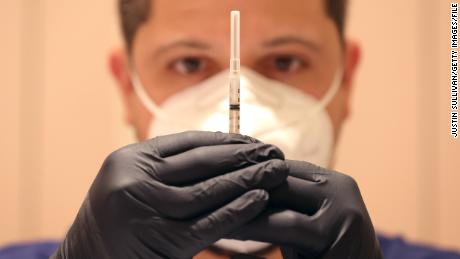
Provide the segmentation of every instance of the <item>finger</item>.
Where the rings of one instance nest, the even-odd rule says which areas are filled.
[[[245,144],[256,143],[260,141],[248,136],[237,134],[230,134],[219,132],[192,131],[185,132],[157,137],[147,141],[145,143],[150,149],[159,152],[159,155],[164,158],[176,154],[181,153],[194,148],[204,146],[231,144]]]
[[[286,160],[289,172],[289,175],[285,183],[284,183],[270,191],[270,206],[280,208],[293,210],[310,215],[315,214],[323,205],[326,200],[328,187],[331,183],[328,180],[329,172],[325,169],[304,161]]]
[[[198,215],[211,208],[219,207],[250,190],[257,189],[263,189],[267,190],[279,185],[287,178],[287,168],[283,160],[270,160],[243,169],[204,181],[188,188],[187,192],[189,197],[193,197],[193,199],[187,203],[188,207],[184,216],[191,217]]]
[[[331,226],[322,224],[321,219],[317,217],[313,217],[291,210],[284,210],[268,209],[252,221],[227,236],[229,238],[244,240],[252,240],[289,246],[307,252],[313,258],[315,258],[330,245],[331,239],[329,236]]]
[[[325,177],[330,174],[332,173],[326,169],[311,163],[304,161],[290,160],[286,160],[287,164],[289,168],[289,174],[292,176],[306,180],[314,182],[320,182],[324,181]]]
[[[228,145],[206,146],[199,147],[164,159],[156,166],[156,175],[158,180],[169,185],[189,185],[220,175],[230,172],[271,159],[284,159],[283,153],[276,146],[260,143],[253,144],[238,144]]]
[[[262,212],[266,206],[268,201],[268,193],[263,190],[252,190],[239,197],[205,217],[200,219],[192,226],[193,232],[197,233],[197,236],[201,237],[205,240],[204,247],[207,247],[223,237],[239,228],[243,227],[246,223],[255,218],[258,214]]]
[[[317,182],[306,180],[291,176],[288,176],[285,182],[270,191],[270,206],[273,207],[285,209],[289,209],[310,215],[314,215],[322,207],[326,201],[326,193],[329,183],[325,180],[321,182]]]
[[[141,181],[134,185],[129,187],[129,192],[135,197],[157,211],[165,217],[173,219],[188,219],[196,217],[220,207],[247,192],[256,189],[269,189],[282,183],[287,178],[287,168],[283,160],[270,160],[204,181],[192,186],[184,187],[180,187],[168,186],[156,181]]]
[[[211,245],[228,233],[242,226],[262,212],[268,201],[268,193],[263,190],[253,190],[246,193],[222,207],[192,220],[177,220],[155,217],[148,217],[147,224],[141,225],[137,222],[133,222],[133,227],[139,226],[139,230],[144,236],[149,237],[148,240],[141,240],[147,244],[156,246],[160,248],[172,248],[168,255],[160,258],[190,258],[195,254]],[[141,251],[145,258],[158,258],[158,253],[152,254],[149,248],[145,251]]]

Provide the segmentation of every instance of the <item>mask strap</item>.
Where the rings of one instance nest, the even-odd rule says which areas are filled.
[[[141,102],[144,106],[151,114],[156,116],[159,117],[165,118],[166,116],[162,110],[149,96],[145,90],[145,89],[138,76],[134,69],[132,69],[131,72],[131,77],[134,90],[136,94],[139,98]]]
[[[311,111],[310,116],[316,113],[320,110],[325,109],[328,104],[330,103],[337,93],[341,85],[341,82],[343,78],[343,67],[340,67],[337,71],[335,75],[329,90],[327,92],[324,96],[318,103],[315,108]]]
[[[341,82],[343,78],[343,74],[344,68],[340,67],[337,71],[330,86],[330,87],[322,99],[320,99],[315,107],[308,114],[305,120],[309,120],[322,110],[325,110],[326,106],[330,103],[337,93],[341,85]],[[305,124],[304,125],[304,134],[307,134],[308,131],[311,126],[310,122]]]

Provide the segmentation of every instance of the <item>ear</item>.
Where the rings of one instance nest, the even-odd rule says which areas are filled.
[[[344,91],[346,97],[345,104],[345,116],[348,117],[350,112],[349,106],[351,93],[352,91],[355,76],[361,57],[361,50],[360,46],[357,42],[350,40],[346,40],[345,44],[344,62],[344,71],[342,84],[342,88]]]
[[[131,80],[129,61],[128,54],[124,48],[116,48],[110,52],[108,63],[109,69],[112,75],[115,80],[117,86],[120,91],[125,109],[125,114],[124,119],[127,124],[133,125],[133,118],[131,108],[131,102],[134,91]]]

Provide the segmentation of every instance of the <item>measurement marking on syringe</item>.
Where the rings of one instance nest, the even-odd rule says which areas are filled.
[[[230,56],[229,79],[229,133],[239,133],[240,125],[240,16],[239,11],[231,11],[231,23]]]

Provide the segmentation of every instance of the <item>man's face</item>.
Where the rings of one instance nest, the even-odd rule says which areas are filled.
[[[186,1],[154,0],[151,5],[149,20],[140,26],[134,39],[131,55],[124,51],[115,51],[111,58],[111,68],[122,90],[126,108],[128,122],[133,125],[140,140],[147,138],[148,126],[152,116],[142,105],[133,90],[130,78],[130,60],[152,100],[161,105],[167,98],[216,74],[229,67],[230,37],[230,10],[237,10],[241,11],[241,64],[258,72],[267,77],[281,81],[299,89],[319,99],[327,92],[335,74],[341,65],[346,68],[341,88],[327,109],[333,123],[336,138],[340,130],[340,127],[347,114],[351,80],[358,58],[358,47],[348,43],[343,46],[336,26],[331,18],[326,14],[324,0],[288,0],[284,1],[274,0],[240,0],[226,1],[204,0]]]

